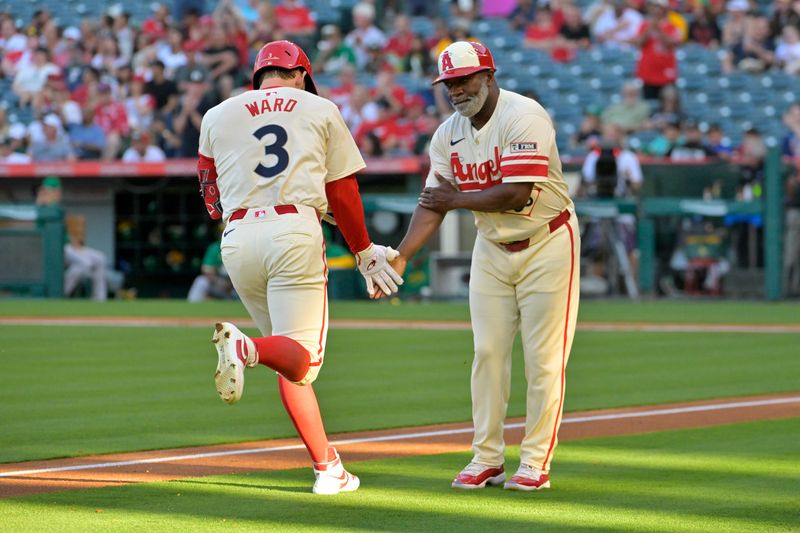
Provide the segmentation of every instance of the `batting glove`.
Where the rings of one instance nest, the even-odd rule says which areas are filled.
[[[403,278],[388,264],[399,256],[399,252],[389,247],[371,244],[368,248],[356,254],[358,269],[365,278],[368,292],[370,296],[374,295],[376,285],[387,296],[399,291],[398,286],[403,284]]]

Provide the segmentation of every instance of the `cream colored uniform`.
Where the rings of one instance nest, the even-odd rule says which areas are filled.
[[[263,336],[278,335],[290,337],[305,347],[311,355],[310,371],[301,383],[310,383],[316,378],[323,360],[328,324],[327,293],[327,269],[320,217],[327,209],[325,184],[351,175],[365,167],[362,157],[335,104],[309,92],[288,87],[248,91],[225,101],[208,111],[202,119],[199,149],[201,155],[214,159],[224,220],[227,224],[221,240],[222,259],[238,294]]]
[[[475,433],[473,442],[474,462],[496,466],[504,463],[503,424],[509,399],[512,345],[517,330],[521,330],[527,385],[526,433],[521,444],[521,462],[548,472],[563,408],[565,372],[575,329],[579,295],[579,262],[580,238],[573,205],[562,172],[552,121],[539,103],[515,93],[501,89],[496,109],[490,119],[479,131],[473,128],[468,118],[455,113],[438,128],[430,144],[431,170],[425,185],[433,188],[439,184],[432,173],[437,172],[463,191],[480,191],[502,183],[534,182],[531,197],[523,210],[498,213],[473,211],[478,232],[472,256],[469,294],[475,353],[472,370],[471,387]],[[530,245],[518,251],[508,251],[502,244],[530,239]],[[570,214],[567,221],[550,232],[550,222],[566,219],[565,209]]]

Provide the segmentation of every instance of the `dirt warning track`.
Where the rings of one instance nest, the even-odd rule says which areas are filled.
[[[306,452],[298,438],[107,455],[0,465],[0,498],[71,489],[81,489],[131,483],[159,481],[261,470],[273,470],[309,467]],[[731,398],[698,402],[569,413],[564,416],[559,436],[561,441],[595,437],[625,435],[676,429],[701,427],[769,419],[800,417],[800,392],[777,395]],[[458,423],[334,435],[330,439],[347,459],[348,464],[365,460],[466,451],[470,449],[472,424]],[[524,419],[508,419],[506,426],[506,441],[518,444],[524,431]]]

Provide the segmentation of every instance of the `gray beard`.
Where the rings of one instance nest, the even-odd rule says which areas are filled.
[[[484,84],[479,91],[478,94],[472,97],[467,101],[454,106],[461,115],[468,118],[472,117],[478,113],[485,103],[488,97],[488,85]]]

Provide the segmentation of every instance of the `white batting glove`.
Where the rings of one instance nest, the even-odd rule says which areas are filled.
[[[403,279],[388,263],[399,256],[399,252],[389,247],[371,244],[368,248],[356,254],[357,265],[359,270],[366,280],[367,289],[370,296],[374,295],[376,285],[387,296],[399,291],[398,286],[403,284]]]

